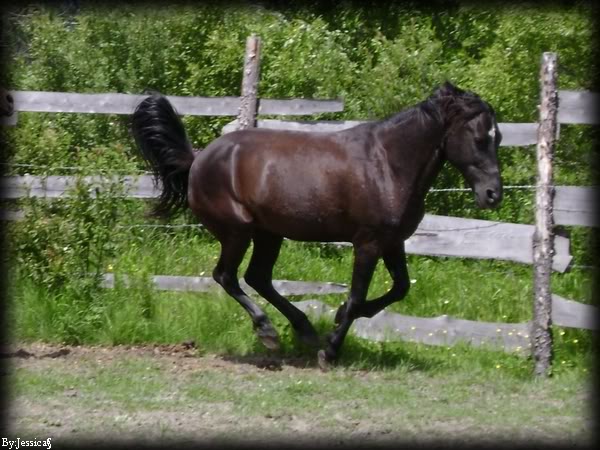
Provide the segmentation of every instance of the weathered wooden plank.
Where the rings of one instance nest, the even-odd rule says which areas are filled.
[[[2,177],[0,198],[13,199],[24,197],[58,198],[70,195],[69,189],[73,188],[77,181],[77,177],[71,176],[48,176],[44,177],[25,175],[23,176],[16,176]],[[159,190],[154,187],[153,180],[149,174],[139,176],[108,177],[98,176],[90,176],[82,177],[82,181],[90,184],[90,189],[93,197],[96,189],[102,190],[111,183],[118,183],[124,187],[123,196],[134,198],[153,198],[159,196]]]
[[[480,322],[453,318],[446,315],[430,318],[407,316],[392,312],[382,311],[371,319],[360,318],[355,321],[350,332],[361,338],[374,341],[404,341],[415,342],[438,346],[451,346],[461,342],[476,346],[486,346],[524,355],[529,354],[530,344],[530,323],[496,323]],[[292,303],[297,307],[315,318],[324,317],[332,318],[335,313],[335,309],[316,300],[307,300]]]
[[[477,346],[484,345],[526,355],[530,350],[531,322],[519,323],[500,323],[482,322],[458,319],[446,315],[430,318],[409,316],[383,311],[370,319],[362,318],[356,320],[350,331],[361,338],[375,341],[400,340],[439,346],[450,346],[462,342]],[[552,319],[554,324],[558,326],[596,330],[598,329],[598,308],[552,295],[553,306]],[[325,317],[333,319],[336,309],[317,300],[305,300],[292,303],[297,307],[315,318]]]
[[[345,130],[364,123],[368,123],[369,121],[356,120],[336,121],[302,121],[270,119],[259,119],[256,124],[257,128],[263,128],[281,130],[324,132],[333,132]],[[501,146],[518,146],[535,145],[537,141],[537,131],[538,125],[534,123],[500,123],[499,128],[503,137]],[[237,119],[223,126],[222,135],[237,129]]]
[[[31,91],[12,91],[16,110],[20,111],[37,112],[91,113],[131,114],[135,108],[147,95],[118,94],[112,93],[91,94]],[[167,96],[169,100],[180,114],[205,115],[236,115],[239,104],[239,97],[193,97]]]
[[[450,256],[486,259],[490,258],[532,264],[532,254],[531,249],[534,226],[525,224],[515,224],[426,214],[414,235],[406,241],[405,246],[407,253],[443,256]],[[555,236],[555,252],[552,269],[564,273],[573,257],[569,253],[569,240],[561,236]]]
[[[600,199],[600,188],[596,186],[588,187],[566,186],[556,186],[553,207],[554,222],[558,225],[565,225],[595,227],[600,226],[598,203]]]
[[[600,101],[600,94],[587,91],[580,91],[558,90],[558,103],[557,122],[565,124],[598,124],[600,121],[599,105]]]
[[[510,146],[522,146],[535,145],[537,142],[537,135],[538,123],[499,123],[498,126],[502,135],[502,140],[500,145],[503,147]]]
[[[12,91],[16,111],[41,112],[90,113],[119,114],[131,114],[135,108],[147,95],[105,93],[99,94],[87,94],[37,91]],[[228,96],[220,97],[174,96],[166,96],[180,115],[211,116],[237,116],[240,105],[240,97]],[[343,101],[339,100],[281,99],[261,99],[260,103],[259,114],[275,114],[302,115],[343,110]]]
[[[552,294],[552,323],[558,326],[582,329],[594,330],[598,330],[599,326],[598,322],[599,314],[597,307],[566,299],[555,294]]]
[[[157,290],[175,291],[205,292],[221,288],[211,277],[198,277],[176,276],[155,275],[151,277],[154,286]],[[283,295],[310,295],[333,294],[345,293],[348,289],[346,285],[332,282],[317,282],[274,280],[272,285]],[[104,274],[103,278],[102,287],[109,288],[114,288],[115,284],[115,278],[114,274]],[[240,286],[245,290],[255,293],[256,292],[241,279]],[[129,283],[129,278],[125,275],[118,275],[119,280],[123,282],[126,287]]]
[[[280,130],[303,131],[330,132],[339,131],[350,128],[363,123],[368,123],[368,121],[359,121],[355,120],[341,121],[299,121],[289,120],[267,119],[258,119],[256,125],[257,128],[262,128]],[[237,120],[233,120],[227,124],[222,129],[222,135],[236,130],[238,126]]]
[[[340,99],[330,99],[326,100],[318,99],[264,99],[258,98],[258,114],[268,115],[306,115],[318,113],[333,112],[341,112],[344,108],[344,101]]]

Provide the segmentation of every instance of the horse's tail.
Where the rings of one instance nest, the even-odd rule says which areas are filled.
[[[151,211],[152,215],[166,218],[187,207],[187,195],[189,171],[195,156],[190,142],[187,137],[183,123],[166,97],[158,93],[154,93],[139,104],[132,115],[131,130],[142,157],[149,165],[154,177],[155,183],[162,182],[162,189],[158,202]]]

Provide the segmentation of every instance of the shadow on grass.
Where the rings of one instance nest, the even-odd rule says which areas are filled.
[[[417,371],[434,371],[441,368],[445,365],[443,361],[430,354],[416,354],[404,342],[373,342],[349,335],[344,342],[336,368],[362,371],[367,370],[394,370]],[[276,371],[282,370],[284,366],[290,366],[301,369],[313,369],[318,368],[317,353],[319,349],[307,347],[298,341],[295,337],[284,332],[281,336],[281,348],[277,351],[270,351],[265,348],[257,341],[250,352],[244,355],[222,354],[221,358],[227,361],[242,364],[249,364],[258,368]],[[318,323],[316,327],[321,337],[321,344],[320,348],[324,348],[325,337],[331,330],[330,324]]]

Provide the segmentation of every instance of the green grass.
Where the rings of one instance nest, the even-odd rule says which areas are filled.
[[[587,373],[571,371],[559,374],[548,380],[531,379],[497,364],[479,367],[459,362],[469,352],[459,347],[454,364],[439,362],[429,367],[418,367],[408,359],[392,367],[376,367],[372,371],[348,366],[324,374],[316,369],[292,369],[287,367],[280,371],[261,370],[249,365],[240,371],[242,365],[214,365],[191,358],[167,360],[148,354],[125,353],[108,356],[100,351],[44,362],[19,363],[11,376],[12,400],[17,403],[38,405],[33,414],[20,412],[15,427],[23,435],[44,432],[50,436],[44,424],[51,418],[60,422],[62,436],[74,439],[80,435],[71,433],[71,427],[86,435],[111,431],[120,417],[146,418],[141,427],[119,422],[119,439],[132,432],[153,434],[157,432],[147,423],[148,417],[167,417],[174,414],[187,424],[175,431],[167,420],[161,423],[161,434],[174,435],[181,439],[196,432],[205,439],[226,429],[224,436],[234,438],[251,431],[254,437],[291,433],[293,423],[304,422],[310,426],[310,437],[347,435],[356,425],[368,426],[374,435],[399,439],[457,439],[506,438],[507,432],[515,441],[544,438],[556,442],[576,442],[584,437],[590,413],[587,403]],[[403,353],[426,350],[408,344]],[[73,389],[78,393],[74,396],[64,396]],[[470,350],[476,354],[488,354],[478,350]]]
[[[148,278],[151,274],[201,276],[210,276],[219,254],[219,245],[205,233],[189,230],[171,230],[136,229],[127,236],[128,244],[121,247],[116,258],[107,263],[106,271],[128,275],[132,283],[129,288],[119,285],[113,290],[98,289],[78,298],[77,289],[50,292],[15,272],[15,281],[12,286],[11,331],[15,339],[84,344],[176,343],[193,338],[204,351],[234,354],[266,353],[254,335],[250,319],[239,305],[219,289],[205,293],[159,292],[151,288]],[[409,255],[409,271],[412,282],[409,295],[388,309],[406,315],[433,317],[445,314],[463,319],[494,322],[524,322],[531,319],[532,271],[530,266],[506,262],[428,257]],[[531,363],[525,359],[495,351],[419,346],[413,352],[409,343],[372,343],[350,336],[345,343],[341,364],[359,367],[394,366],[403,363],[433,370],[438,364],[454,366],[457,361],[466,359],[472,367],[501,365],[513,369],[516,374],[529,373]],[[285,241],[274,274],[274,279],[350,282],[352,249]],[[555,328],[556,370],[588,368],[592,349],[592,336],[590,331]],[[589,271],[576,270],[563,274],[553,273],[553,293],[582,302],[591,302],[591,275]],[[282,337],[282,354],[307,354],[308,350],[297,343],[288,322],[266,300],[256,299],[270,316]],[[390,278],[381,262],[372,281],[369,297],[379,295],[389,288]],[[344,300],[344,295],[325,295],[318,298],[336,308]],[[316,325],[322,336],[332,328],[331,322],[321,320]],[[250,248],[239,271],[242,276],[250,256]],[[294,300],[312,297],[290,297]]]

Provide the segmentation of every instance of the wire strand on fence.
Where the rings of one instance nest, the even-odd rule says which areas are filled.
[[[45,169],[51,171],[62,170],[81,171],[85,169],[80,166],[53,166],[32,164],[18,163],[0,163],[0,165],[7,167],[24,168],[28,168]],[[152,175],[152,172],[146,171],[134,173],[130,170],[122,169],[114,169],[104,169],[111,172],[122,173],[133,175]],[[103,170],[101,169],[95,168],[95,170]]]
[[[116,225],[115,228],[118,229],[123,229],[146,228],[158,228],[168,229],[191,228],[203,228],[202,224],[178,224],[174,225],[162,224],[139,224],[135,225]]]
[[[428,191],[431,192],[470,192],[473,190],[470,188],[433,188]],[[503,189],[536,189],[537,185],[508,185],[503,187]]]

